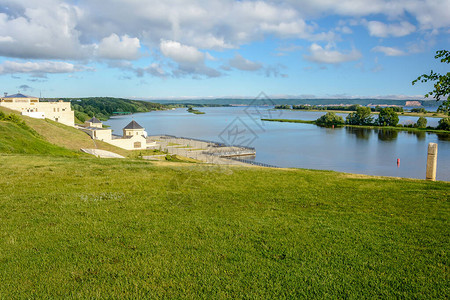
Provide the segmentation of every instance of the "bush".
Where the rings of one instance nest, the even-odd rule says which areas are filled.
[[[417,124],[415,124],[417,128],[426,128],[427,126],[427,119],[423,117],[419,117],[419,118],[416,123]]]
[[[12,113],[8,115],[3,112],[0,111],[0,121],[6,121],[11,122],[16,124],[22,128],[29,131],[30,132],[34,135],[38,136],[38,134],[35,130],[30,127],[17,115]]]
[[[388,107],[386,108],[382,108],[380,111],[378,119],[378,124],[381,126],[395,126],[398,124],[399,120],[399,118],[397,114],[392,108]]]
[[[446,118],[442,118],[439,122],[437,128],[437,129],[441,130],[445,130],[450,131],[450,118],[448,117]]]
[[[342,117],[341,116],[337,116],[334,112],[329,112],[324,115],[320,117],[316,120],[316,125],[322,126],[325,127],[329,127],[343,125],[344,123],[344,121]]]
[[[413,108],[412,107],[411,112],[418,113],[424,113],[424,114],[428,112],[424,109],[426,108]]]
[[[355,113],[350,113],[346,118],[346,124],[353,125],[371,125],[373,120],[371,116],[371,109],[368,107],[357,107]]]

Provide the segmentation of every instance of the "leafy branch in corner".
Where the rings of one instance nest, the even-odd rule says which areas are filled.
[[[420,76],[412,82],[412,85],[419,81],[423,83],[429,81],[434,83],[434,90],[427,93],[425,96],[427,98],[431,96],[438,101],[447,97],[439,108],[439,110],[450,113],[450,72],[447,72],[447,74],[442,75],[431,70],[430,75],[424,74]],[[435,59],[439,59],[443,63],[450,63],[450,51],[446,50],[440,50],[436,52]]]

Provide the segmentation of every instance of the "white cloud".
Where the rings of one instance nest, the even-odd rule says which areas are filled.
[[[305,38],[310,37],[313,30],[312,26],[308,26],[305,21],[301,20],[296,20],[289,22],[269,23],[265,23],[261,24],[261,28],[264,32],[276,34],[277,36],[284,37],[296,37]]]
[[[416,32],[423,36],[447,33],[450,25],[450,1],[446,0],[343,0],[339,1],[323,0],[171,0],[164,1],[156,0],[139,1],[123,0],[106,1],[102,0],[0,0],[0,56],[30,59],[56,59],[83,60],[94,59],[133,60],[139,58],[142,49],[157,50],[178,64],[175,74],[187,74],[190,70],[206,76],[221,74],[205,65],[205,60],[211,60],[206,51],[236,49],[244,45],[270,37],[276,39],[301,39],[317,43],[339,41],[342,34],[352,34],[351,21],[341,23],[335,28],[329,28],[327,22],[321,23],[323,17],[336,17],[343,20],[360,20],[364,18],[378,18],[364,23],[371,35],[377,37],[400,37]],[[312,61],[335,63],[357,59],[361,54],[355,50],[345,53],[328,49],[311,49],[311,55],[307,57]],[[322,53],[323,58],[317,57],[316,53]],[[389,25],[380,20],[389,20]]]
[[[403,51],[399,49],[391,47],[379,46],[373,47],[371,51],[377,52],[381,52],[388,56],[402,56],[407,54]]]
[[[14,39],[12,37],[8,36],[0,36],[0,43],[7,43],[14,42]]]
[[[77,7],[66,4],[61,1],[51,0],[45,1],[38,1],[31,3],[16,3],[0,14],[0,36],[7,37],[8,43],[2,43],[2,47],[0,47],[0,56],[24,58],[79,58],[85,56],[88,45],[82,45],[79,40],[80,32],[76,29],[79,12]],[[10,16],[3,12],[8,11]]]
[[[334,15],[350,17],[361,17],[377,15],[381,15],[385,16],[389,19],[401,19],[408,15],[416,19],[422,29],[433,29],[444,28],[450,26],[450,1],[446,0],[372,0],[368,1],[356,0],[342,0],[338,1],[322,0],[281,0],[275,2],[285,5],[288,3],[298,11],[301,16],[310,17],[314,17],[326,15]]]
[[[310,55],[304,56],[307,60],[318,63],[333,64],[337,64],[345,62],[354,61],[359,60],[362,56],[360,52],[354,49],[348,53],[343,53],[336,50],[327,49],[330,47],[324,48],[319,45],[314,43],[309,47]]]
[[[205,65],[205,59],[211,60],[215,59],[208,53],[206,54],[200,51],[196,48],[192,46],[184,45],[178,42],[169,40],[161,40],[160,45],[160,50],[163,55],[171,59],[177,63],[177,67],[172,70],[171,74],[175,77],[180,77],[192,75],[197,80],[199,76],[214,77],[218,77],[223,75],[218,71]]]
[[[240,54],[236,54],[233,58],[229,60],[229,65],[233,68],[238,69],[244,71],[255,71],[260,70],[263,66],[262,64],[258,62],[254,62],[244,58]]]
[[[172,59],[178,63],[198,63],[204,61],[205,54],[201,52],[196,48],[191,46],[183,45],[179,42],[168,40],[162,40],[160,44],[160,49],[163,55]]]
[[[84,67],[65,62],[44,61],[36,62],[26,62],[4,61],[0,66],[0,74],[6,74],[25,73],[38,74],[54,73],[52,74],[61,73],[71,73],[86,70],[86,68]]]
[[[139,56],[140,42],[138,38],[132,38],[127,35],[120,37],[116,34],[111,34],[109,37],[103,38],[98,46],[98,56],[102,58],[111,59],[118,59],[133,60],[138,58]]]
[[[368,29],[371,36],[382,37],[384,38],[389,36],[398,37],[404,36],[408,35],[412,33],[416,30],[415,26],[408,22],[401,22],[397,24],[387,24],[377,21],[370,21],[366,24]]]

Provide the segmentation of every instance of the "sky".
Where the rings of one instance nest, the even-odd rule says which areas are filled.
[[[447,74],[449,66],[434,59],[435,51],[445,49],[450,51],[450,0],[276,0],[270,1],[196,0],[0,0],[0,92],[17,93],[46,97],[77,97],[106,96],[145,99],[178,98],[256,97],[262,92],[271,97],[332,98],[420,98],[432,88],[432,84],[410,84],[416,77],[431,70]]]

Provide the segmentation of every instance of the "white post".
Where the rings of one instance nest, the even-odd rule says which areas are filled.
[[[435,143],[429,143],[428,148],[427,162],[426,173],[426,180],[436,181],[436,178],[437,159],[437,155],[438,145]]]

